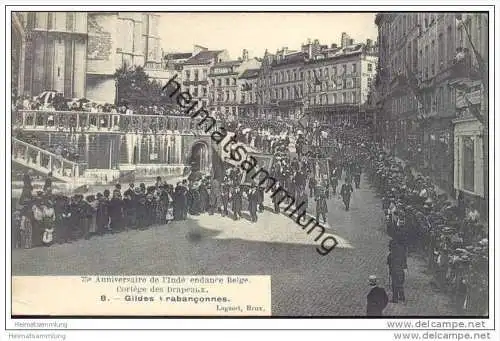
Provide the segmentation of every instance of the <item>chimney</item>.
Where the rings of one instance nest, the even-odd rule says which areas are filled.
[[[319,45],[319,40],[317,39],[314,40],[314,45]]]
[[[308,47],[308,58],[311,59],[313,58],[313,55],[312,44],[309,44]]]
[[[368,47],[372,47],[373,41],[371,39],[367,39],[366,42],[366,46]]]
[[[338,45],[334,43],[334,44],[331,45],[332,50],[333,49],[337,49],[338,47]]]
[[[349,45],[354,45],[354,39],[349,39]]]

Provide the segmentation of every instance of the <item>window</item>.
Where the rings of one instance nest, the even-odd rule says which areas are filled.
[[[352,92],[352,103],[357,103],[356,92]]]
[[[369,64],[368,62],[367,67],[368,72],[372,72],[373,70],[373,66],[370,62]]]
[[[185,70],[185,75],[186,81],[190,81],[190,72],[188,69],[186,72]]]
[[[345,63],[343,66],[343,74],[346,74],[347,72],[347,66]]]
[[[331,104],[336,104],[337,102],[337,94],[333,94],[333,103]]]
[[[226,95],[225,100],[229,102],[230,100],[230,92],[227,90],[225,94]]]
[[[342,87],[343,89],[347,88],[347,80],[346,79],[342,79]]]
[[[367,83],[368,87],[371,87],[372,79],[371,78],[367,78]]]
[[[333,68],[333,75],[334,77],[337,73],[337,68],[335,65]]]
[[[300,75],[300,80],[304,79],[303,78],[303,73],[301,70]]]
[[[236,91],[234,90],[232,91],[233,95],[233,100],[236,101],[237,97]]]
[[[222,85],[222,79],[218,78],[220,79],[217,79],[218,86],[221,87]]]
[[[308,74],[308,78],[309,80],[313,77],[311,77],[311,72],[309,69]]]
[[[357,65],[356,64],[352,64],[352,73],[355,74],[357,70]]]
[[[237,78],[233,78],[233,85],[236,85],[237,80],[235,79]]]
[[[197,82],[199,81],[199,71],[197,70],[195,70],[194,75],[194,81]]]
[[[342,103],[347,103],[347,94],[344,92],[342,95]]]
[[[208,88],[204,87],[202,89],[202,96],[205,97],[207,96],[207,89]]]
[[[207,80],[207,72],[208,74],[207,70],[203,70],[203,80]]]
[[[193,90],[193,97],[198,97],[198,89],[196,86]]]
[[[469,136],[462,136],[463,144],[463,189],[469,191],[474,192],[475,187],[474,178],[475,171],[474,166],[475,168],[474,159],[474,140]]]

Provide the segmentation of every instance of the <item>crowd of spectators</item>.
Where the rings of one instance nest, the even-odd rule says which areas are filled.
[[[392,238],[406,247],[409,251],[422,252],[426,257],[429,271],[433,274],[435,279],[433,283],[437,289],[449,293],[453,298],[458,310],[468,315],[481,316],[487,311],[488,303],[488,229],[482,222],[475,201],[465,200],[463,193],[459,194],[457,200],[451,200],[445,193],[439,193],[431,179],[415,173],[411,168],[386,153],[378,144],[369,145],[370,157],[368,168],[371,181],[383,197],[382,202],[387,221],[387,231]]]

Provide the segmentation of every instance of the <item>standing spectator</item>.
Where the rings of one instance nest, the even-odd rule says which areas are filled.
[[[369,278],[369,284],[372,288],[367,296],[367,316],[376,317],[383,316],[383,311],[386,307],[388,303],[388,296],[384,288],[379,287],[377,281],[377,277],[372,274]]]

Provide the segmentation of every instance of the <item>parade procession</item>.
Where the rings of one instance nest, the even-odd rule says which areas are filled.
[[[427,13],[384,13],[372,15],[373,33],[354,39],[346,32],[333,33],[331,45],[310,38],[295,48],[267,46],[264,53],[246,49],[234,60],[222,44],[214,49],[195,44],[192,51],[179,51],[162,33],[162,14],[122,12],[16,12],[11,29],[25,48],[13,44],[12,69],[12,195],[12,272],[18,275],[73,275],[81,273],[151,273],[181,275],[273,274],[273,316],[488,316],[489,263],[487,109],[483,108],[488,85],[484,84],[485,53],[481,36],[468,36],[462,22],[469,20],[475,25],[486,25],[481,14]],[[391,41],[394,25],[398,25],[397,35],[405,35],[401,22],[409,32],[411,27],[437,27],[440,41],[427,42],[423,31],[418,45],[398,50]],[[175,100],[165,95],[168,79],[176,79],[180,95]],[[429,69],[421,49],[447,65]],[[196,116],[186,104],[196,98],[206,117]],[[447,27],[455,34],[464,35],[459,44],[445,37]],[[464,118],[483,132],[475,136],[469,135]],[[129,42],[120,35],[148,41],[143,44]],[[63,34],[53,28],[64,20]],[[252,172],[243,165],[254,159]],[[450,86],[435,85],[438,78]],[[453,96],[444,93],[453,87]],[[130,27],[121,22],[136,22]]]

